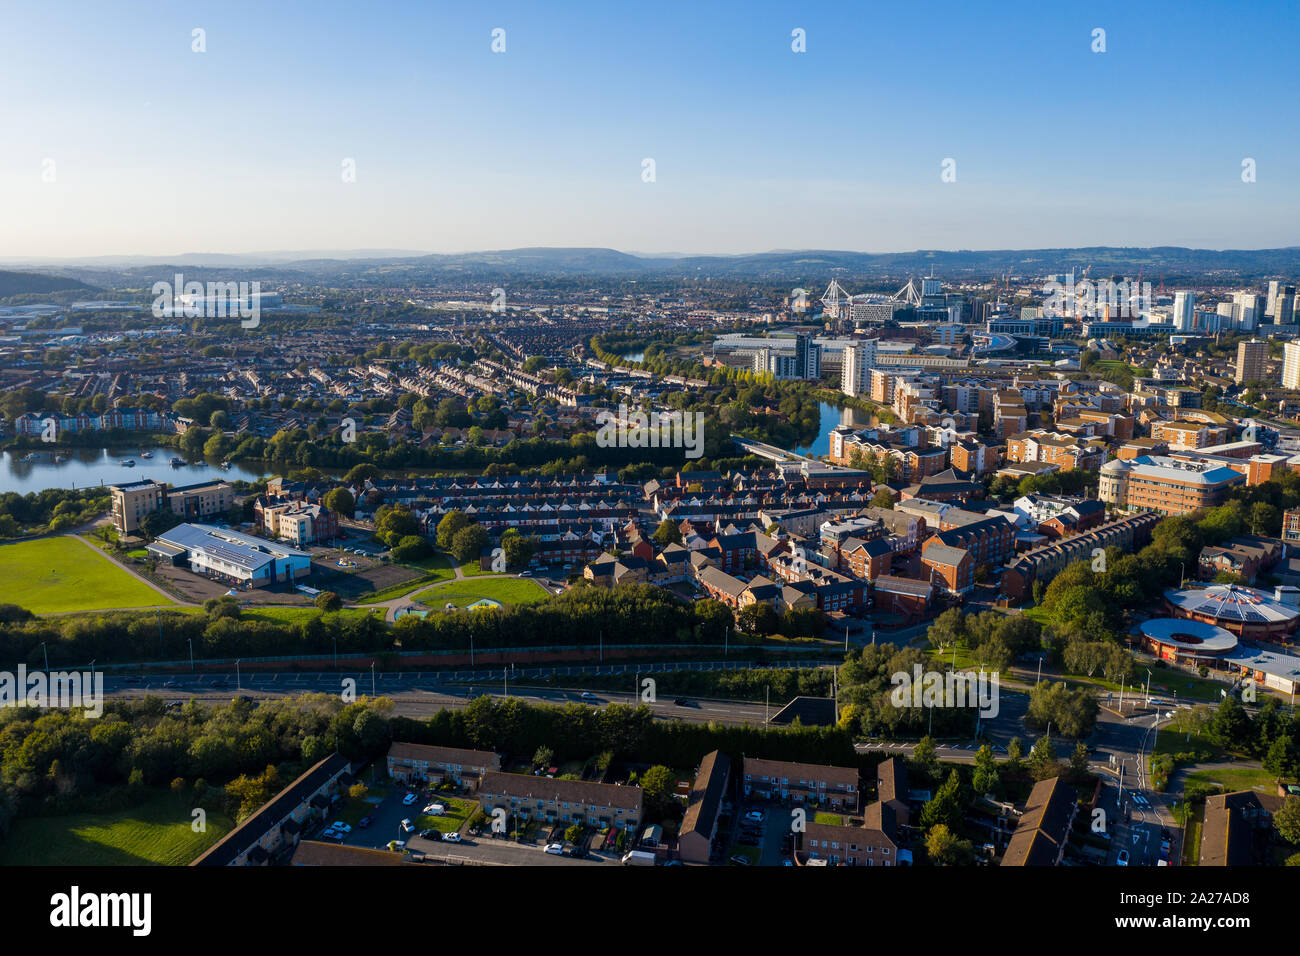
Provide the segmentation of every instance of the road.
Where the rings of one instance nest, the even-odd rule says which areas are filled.
[[[372,693],[393,699],[397,714],[414,717],[429,716],[441,710],[465,707],[475,696],[510,697],[533,703],[579,703],[599,708],[611,703],[632,704],[634,675],[630,676],[628,693],[564,688],[536,687],[504,682],[490,687],[456,685],[431,673],[380,674],[360,673],[243,674],[237,681],[236,674],[206,674],[194,677],[147,678],[135,683],[121,677],[105,678],[105,694],[109,697],[141,698],[145,696],[161,696],[175,700],[194,698],[207,701],[227,700],[239,694],[256,700],[288,697],[308,693],[341,693],[345,688],[353,690],[358,697]],[[756,703],[683,696],[646,702],[637,696],[635,703],[646,703],[659,719],[704,723],[712,721],[733,724],[761,724],[780,708]],[[593,696],[584,700],[584,692]]]

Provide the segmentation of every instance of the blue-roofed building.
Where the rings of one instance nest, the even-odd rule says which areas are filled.
[[[187,563],[194,573],[242,588],[260,587],[279,582],[296,583],[310,575],[310,554],[291,547],[231,530],[203,524],[181,524],[156,538],[148,549],[164,560],[179,565]]]

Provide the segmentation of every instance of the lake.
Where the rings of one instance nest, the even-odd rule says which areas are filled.
[[[194,464],[173,468],[168,463],[179,452],[170,448],[143,448],[130,446],[117,449],[67,448],[57,451],[36,451],[37,460],[33,462],[18,461],[29,451],[0,451],[0,492],[31,493],[50,488],[81,488],[142,480],[148,478],[176,485],[189,484],[211,479],[252,481],[264,476],[255,466],[246,467],[234,462],[228,471],[210,463],[205,467]],[[136,467],[122,466],[120,459],[135,459]],[[154,457],[148,460],[141,457],[144,450],[151,451]],[[55,462],[56,453],[65,457],[67,461]]]
[[[871,424],[871,414],[851,408],[839,409],[823,401],[820,405],[820,417],[817,436],[811,445],[797,447],[792,450],[800,455],[821,456],[829,454],[830,442],[829,434],[832,429],[842,424],[865,427]]]
[[[644,351],[640,351],[636,352],[626,353],[621,356],[626,361],[638,363],[644,361],[645,353]]]

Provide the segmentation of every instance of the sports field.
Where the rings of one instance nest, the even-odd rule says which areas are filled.
[[[516,604],[535,603],[546,598],[549,592],[533,580],[505,577],[481,577],[470,580],[461,580],[425,589],[414,596],[414,600],[428,607],[442,608],[447,604],[452,604],[459,608],[464,608],[478,601],[486,599],[504,604]]]
[[[5,582],[1,602],[18,604],[35,613],[68,612],[167,605],[176,603],[129,574],[97,550],[69,536],[56,536],[0,546],[0,578]]]
[[[233,823],[217,806],[220,794],[214,790],[206,811],[206,832],[196,833],[192,827],[196,796],[162,791],[141,805],[113,813],[83,813],[17,819],[0,848],[0,866],[41,865],[103,866],[120,865],[186,865],[231,830]]]

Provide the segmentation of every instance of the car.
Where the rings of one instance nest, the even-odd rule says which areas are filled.
[[[330,828],[343,833],[347,833],[351,832],[352,828],[351,826],[341,821],[336,821],[330,825]]]
[[[424,815],[438,816],[446,814],[446,809],[444,805],[436,803],[431,803],[423,808]]]
[[[530,577],[532,572],[527,570],[519,572],[519,577]],[[549,846],[548,851],[549,853]]]
[[[388,844],[389,849],[395,852],[401,852],[405,850],[406,846],[405,841],[395,840]]]
[[[181,683],[175,680],[169,680],[163,683],[163,687],[168,688],[179,688],[182,686]]]
[[[327,839],[332,839],[341,838],[343,834],[331,827],[324,830],[321,834],[322,838]]]
[[[373,823],[373,817],[367,816],[360,819],[357,826],[362,829],[368,828]]]
[[[597,699],[596,695],[592,692],[588,691],[585,691],[580,694],[580,698],[583,700],[593,701]]]
[[[545,853],[553,855],[562,855],[564,849],[562,844],[558,843],[551,843],[545,846]]]
[[[741,854],[737,854],[730,857],[730,862],[733,864],[743,866],[748,866],[752,865],[752,861],[747,857]]]
[[[136,684],[141,682],[141,678],[137,676],[128,676],[124,678],[124,683]]]
[[[461,835],[457,832],[453,831],[445,834],[442,836],[443,841],[455,843],[461,842]]]
[[[409,833],[414,831],[414,825],[410,819],[405,819],[401,821],[400,828],[404,833]]]
[[[1121,850],[1118,855],[1116,862],[1118,866],[1127,866],[1129,861],[1129,855],[1127,850]]]
[[[685,698],[679,697],[675,698],[673,702],[675,706],[684,707],[689,705],[689,701]]]
[[[422,829],[418,834],[420,838],[431,840],[437,838],[438,831],[431,828]]]
[[[745,819],[746,821],[750,821],[756,823],[762,822],[764,815],[762,811],[756,810],[746,812]]]
[[[403,798],[402,803],[407,806],[414,804],[418,798],[416,793],[412,792],[408,792]]]

